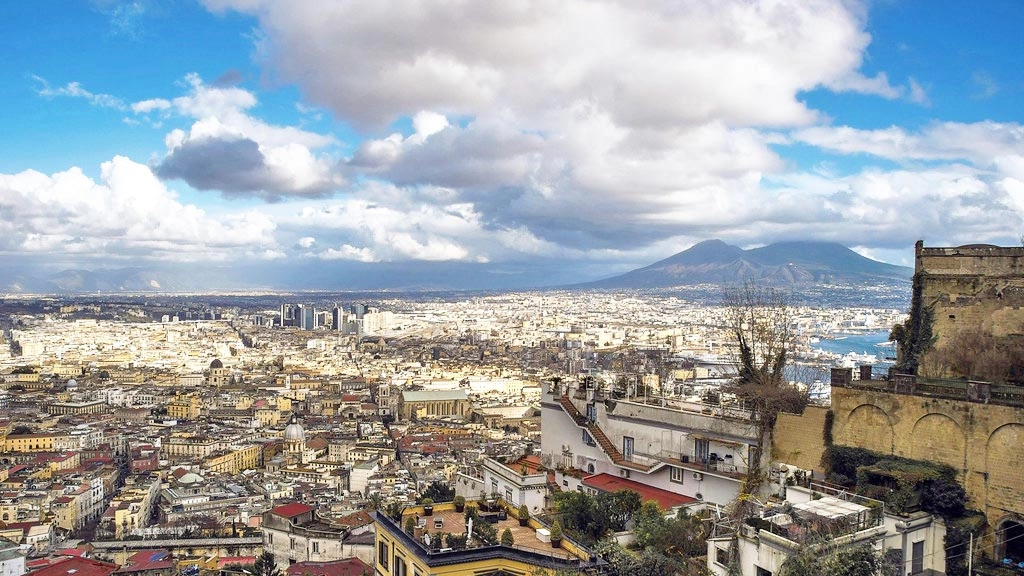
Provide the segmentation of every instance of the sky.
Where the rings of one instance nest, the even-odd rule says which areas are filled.
[[[874,259],[911,266],[916,239],[931,247],[979,243],[1020,246],[1024,225],[1024,4],[1018,0],[906,0],[468,1],[280,2],[264,0],[41,0],[5,3],[0,10],[0,119],[0,273],[129,267],[229,267],[241,276],[256,271],[345,279],[372,270],[475,270],[500,285],[538,285],[611,276],[658,260],[714,237],[747,248],[788,240],[836,241]]]

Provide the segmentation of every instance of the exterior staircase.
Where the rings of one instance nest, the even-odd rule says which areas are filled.
[[[573,403],[568,395],[562,395],[559,399],[559,403],[565,412],[574,420],[577,425],[586,429],[591,436],[608,456],[615,465],[622,467],[644,472],[649,472],[660,464],[644,465],[627,460],[599,426],[582,415]]]

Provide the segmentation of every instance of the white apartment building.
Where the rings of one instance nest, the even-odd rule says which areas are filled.
[[[746,411],[683,401],[679,399],[614,398],[597,387],[583,390],[576,381],[554,384],[548,381],[543,384],[541,453],[544,463],[571,474],[558,474],[564,489],[579,489],[588,476],[604,474],[627,479],[662,490],[713,503],[725,504],[735,499],[752,458],[759,458],[765,470],[769,457],[759,448],[756,428]]]
[[[480,465],[469,469],[460,470],[455,477],[455,492],[468,500],[476,500],[495,495],[515,506],[526,505],[531,514],[537,514],[546,506],[545,497],[547,493],[547,472],[542,470],[534,473],[522,466],[518,471],[489,457],[483,460]]]
[[[744,518],[735,536],[727,535],[708,540],[707,568],[716,576],[727,576],[732,545],[737,545],[738,563],[742,576],[770,576],[777,573],[788,559],[826,534],[830,537],[827,544],[837,547],[866,544],[890,557],[902,558],[901,574],[944,574],[946,559],[944,541],[946,530],[943,521],[925,512],[917,512],[907,516],[899,516],[886,512],[882,502],[846,492],[833,492],[825,487],[812,484],[810,488],[791,486],[786,489],[786,505],[776,509],[756,508],[753,522]]]

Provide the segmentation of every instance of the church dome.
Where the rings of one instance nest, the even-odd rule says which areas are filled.
[[[210,369],[220,369],[224,367],[223,362],[219,359],[215,359],[211,362],[210,367]]]
[[[78,384],[76,380],[72,378],[72,379],[68,380],[66,384],[67,389],[68,388],[74,388],[78,386]]]
[[[284,431],[284,441],[297,441],[301,442],[305,441],[305,435],[303,427],[293,417],[290,422],[286,427]]]

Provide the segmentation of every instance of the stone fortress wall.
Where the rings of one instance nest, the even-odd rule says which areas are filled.
[[[933,333],[938,336],[937,345],[963,327],[977,328],[998,338],[1024,338],[1024,247],[1002,247],[987,245],[971,245],[955,247],[925,248],[921,240],[915,244],[915,274],[920,276],[922,291],[922,305],[934,307]]]

